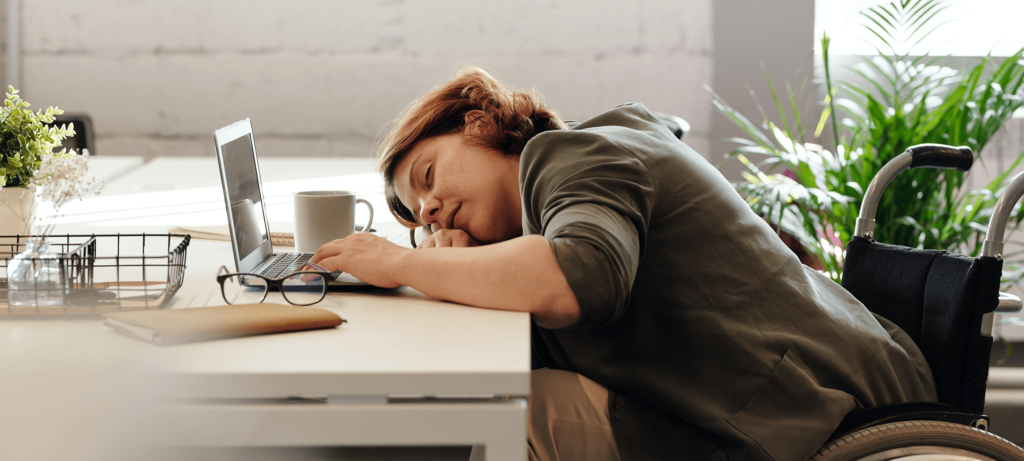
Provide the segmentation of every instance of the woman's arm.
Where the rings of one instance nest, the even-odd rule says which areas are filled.
[[[537,323],[544,328],[562,328],[574,324],[580,317],[579,305],[556,259],[549,242],[540,235],[525,236],[486,246],[458,248],[424,248],[413,250],[401,247],[375,236],[359,233],[324,245],[310,261],[331,270],[341,270],[375,285],[388,287],[407,285],[431,297],[480,307],[531,313]]]

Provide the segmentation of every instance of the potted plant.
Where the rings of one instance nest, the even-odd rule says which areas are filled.
[[[55,153],[54,148],[60,145],[62,140],[75,135],[73,126],[47,126],[54,121],[55,116],[64,113],[58,108],[52,107],[34,112],[27,108],[30,104],[18,97],[18,91],[9,86],[4,106],[0,108],[0,235],[29,234],[32,230],[33,216],[37,206],[37,187],[42,178],[36,178],[36,173],[46,162],[69,158],[76,155],[63,149]]]
[[[781,231],[793,236],[806,251],[817,258],[816,265],[838,282],[842,272],[844,246],[853,234],[861,202],[870,181],[884,164],[914,144],[933,143],[970,146],[977,156],[1006,119],[1024,105],[1024,48],[998,65],[990,56],[973,68],[958,70],[946,65],[946,57],[916,56],[896,50],[902,43],[913,43],[935,29],[925,26],[944,5],[937,0],[902,0],[867,9],[862,14],[871,33],[879,39],[878,55],[865,57],[851,69],[859,81],[833,81],[829,67],[829,38],[821,38],[825,95],[817,125],[808,130],[802,126],[798,100],[801,96],[787,85],[787,100],[780,99],[769,77],[769,87],[782,120],[781,128],[762,115],[763,123],[754,123],[736,111],[710,89],[716,108],[748,134],[729,155],[746,165],[745,180],[734,184],[753,209]],[[1024,154],[982,190],[967,190],[962,172],[951,170],[917,169],[899,174],[885,190],[876,215],[886,225],[875,228],[875,237],[878,241],[912,247],[958,251],[976,256],[980,249],[987,222],[1001,190],[1008,184],[1008,172],[1021,163]],[[1020,264],[1005,254],[1008,281],[1019,281],[1021,273],[1011,271]],[[791,107],[794,117],[791,125],[784,110]]]

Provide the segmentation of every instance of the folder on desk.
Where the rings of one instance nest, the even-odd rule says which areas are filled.
[[[120,333],[145,341],[163,345],[272,333],[276,333],[336,327],[345,321],[328,310],[269,303],[259,304],[230,305],[199,308],[121,312],[105,314],[105,325]]]

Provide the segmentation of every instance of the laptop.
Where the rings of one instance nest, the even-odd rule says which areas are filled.
[[[228,216],[228,226],[237,272],[242,273],[255,273],[274,279],[298,270],[313,257],[313,253],[283,252],[274,252],[269,233],[269,226],[251,124],[248,118],[214,132],[216,150]],[[332,286],[366,286],[369,285],[347,273],[336,273],[328,283]]]

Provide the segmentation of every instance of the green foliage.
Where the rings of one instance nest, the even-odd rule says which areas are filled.
[[[75,154],[64,149],[55,154],[53,150],[64,139],[75,135],[73,125],[57,127],[44,125],[54,121],[55,116],[64,113],[60,109],[52,107],[34,112],[27,108],[29,104],[18,96],[18,91],[9,86],[4,106],[0,110],[0,187],[28,187],[35,171],[41,167],[44,155],[56,155],[60,157],[67,157]]]
[[[830,74],[829,37],[821,38],[826,91],[819,120],[813,133],[815,145],[806,141],[796,101],[804,96],[787,86],[787,103],[781,102],[769,77],[769,86],[784,124],[780,128],[766,119],[757,125],[735,111],[712,90],[715,107],[747,134],[746,139],[731,139],[740,145],[729,154],[747,166],[746,181],[734,184],[755,211],[798,240],[807,251],[816,256],[837,282],[842,270],[843,247],[853,234],[861,201],[869,183],[882,166],[914,144],[935,143],[970,146],[977,157],[992,136],[1024,103],[1024,49],[998,64],[990,56],[971,69],[958,70],[942,65],[945,57],[911,56],[908,49],[936,29],[927,25],[946,6],[937,0],[900,0],[863,11],[868,30],[882,43],[876,56],[863,57],[852,69],[858,81],[833,81]],[[919,248],[956,250],[977,256],[992,208],[1009,179],[1007,170],[981,190],[966,190],[963,172],[924,168],[904,171],[885,190],[876,215],[875,239],[883,242]],[[832,150],[821,146],[826,124],[831,126]],[[794,125],[792,129],[783,108],[792,107]],[[1021,164],[1023,152],[1009,170]],[[758,154],[758,164],[749,158]],[[841,123],[835,123],[841,111]]]

